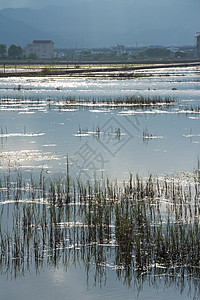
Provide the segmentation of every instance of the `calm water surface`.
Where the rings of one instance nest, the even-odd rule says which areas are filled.
[[[200,114],[195,112],[191,113],[191,106],[194,108],[200,105],[200,68],[177,68],[156,70],[153,77],[128,80],[73,78],[57,77],[35,78],[10,78],[0,79],[0,94],[1,98],[0,111],[0,171],[2,176],[9,171],[15,175],[20,168],[24,177],[39,173],[43,168],[46,178],[58,177],[66,173],[66,163],[68,155],[71,174],[92,180],[94,174],[105,174],[120,181],[127,180],[130,173],[138,174],[145,176],[152,173],[159,176],[181,172],[191,172],[197,165],[200,147]],[[69,265],[64,267],[61,260],[56,266],[50,264],[41,266],[37,269],[34,264],[19,275],[9,274],[5,268],[1,269],[0,287],[2,299],[53,299],[57,298],[70,299],[169,299],[169,294],[171,299],[191,299],[194,289],[193,282],[190,287],[186,280],[181,288],[177,281],[165,282],[165,276],[159,275],[152,280],[146,279],[142,282],[132,279],[128,285],[123,275],[117,276],[111,261],[103,273],[102,282],[97,277],[95,282],[95,268],[91,267],[88,280],[86,274],[86,268],[81,259],[71,257]],[[93,107],[67,107],[62,104],[66,98],[72,97],[79,101],[96,99],[100,101],[110,97],[123,97],[132,95],[141,96],[170,96],[177,102],[169,107],[154,107],[142,109]],[[9,218],[4,218],[4,223],[9,222]],[[11,218],[12,213],[6,213]]]
[[[199,150],[200,135],[199,128],[199,114],[188,114],[181,112],[181,108],[199,105],[200,97],[199,78],[199,68],[177,68],[168,70],[157,70],[154,77],[130,80],[91,79],[49,78],[14,78],[1,79],[0,84],[1,97],[10,99],[15,101],[3,102],[0,107],[1,147],[2,157],[1,168],[14,167],[21,167],[27,170],[44,167],[49,173],[61,172],[65,171],[65,158],[68,153],[75,173],[80,174],[82,170],[92,172],[101,170],[114,177],[125,178],[128,172],[132,172],[161,174],[189,170],[195,165]],[[108,97],[131,96],[172,96],[179,103],[170,109],[161,108],[133,111],[129,109],[89,108],[67,108],[57,103],[68,97],[74,97],[78,99],[104,99]],[[143,139],[143,134],[145,130],[151,135],[151,139]],[[97,139],[95,133],[97,128],[100,128],[101,134]],[[118,139],[115,133],[118,128],[122,136]],[[89,162],[86,155],[87,151],[91,151]]]

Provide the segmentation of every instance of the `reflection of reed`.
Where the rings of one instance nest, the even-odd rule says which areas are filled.
[[[25,274],[29,269],[34,267],[37,273],[44,266],[63,264],[67,268],[70,263],[76,264],[80,262],[85,266],[87,276],[93,272],[95,283],[101,283],[106,278],[106,270],[110,268],[114,269],[119,280],[123,280],[124,284],[137,286],[140,290],[145,280],[155,286],[159,281],[161,274],[167,285],[175,284],[182,291],[186,281],[195,286],[196,294],[200,292],[199,282],[200,228],[199,222],[200,206],[199,200],[200,174],[199,170],[195,171],[186,185],[180,178],[157,179],[152,176],[144,180],[137,176],[133,178],[131,174],[129,181],[121,186],[115,182],[102,178],[93,182],[84,183],[79,180],[73,181],[69,174],[69,169],[67,163],[67,175],[54,181],[48,182],[42,171],[38,180],[32,179],[24,181],[20,172],[13,181],[11,174],[5,175],[0,182],[1,211],[0,236],[0,268],[2,273],[15,278]],[[4,221],[5,215],[9,222]]]

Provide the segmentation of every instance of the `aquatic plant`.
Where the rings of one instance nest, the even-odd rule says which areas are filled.
[[[67,97],[60,102],[60,105],[64,106],[68,106],[72,105],[90,107],[109,107],[107,106],[113,107],[117,106],[122,107],[128,106],[128,107],[132,106],[136,106],[140,107],[145,106],[163,106],[172,105],[176,103],[175,99],[172,97],[167,96],[163,97],[159,96],[152,96],[154,97],[147,96],[147,97],[139,95],[133,95],[131,96],[109,97],[100,97],[89,99],[91,98],[85,99],[79,99],[68,97]]]
[[[88,277],[93,267],[95,281],[101,284],[107,267],[114,269],[119,280],[123,280],[125,284],[139,284],[141,280],[156,280],[157,276],[163,274],[170,283],[173,275],[174,281],[187,279],[195,282],[196,278],[200,278],[199,267],[200,241],[199,237],[200,233],[199,217],[200,213],[200,192],[199,167],[190,174],[178,174],[180,176],[160,178],[151,175],[147,178],[142,178],[137,174],[134,178],[131,173],[129,180],[121,184],[103,176],[92,181],[82,182],[80,178],[74,179],[70,177],[68,157],[67,159],[66,175],[56,179],[50,178],[42,171],[37,178],[23,179],[20,170],[15,177],[9,172],[0,179],[0,270],[14,277],[24,274],[34,265],[36,272],[44,266],[52,265],[56,266],[61,262],[67,267],[70,262],[75,263],[79,261],[84,264]],[[7,222],[5,217],[7,206]]]

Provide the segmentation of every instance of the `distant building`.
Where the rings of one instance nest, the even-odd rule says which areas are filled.
[[[196,33],[197,43],[197,56],[200,57],[200,32],[198,32]]]
[[[149,45],[149,48],[155,49],[156,48],[164,48],[163,45],[158,45],[160,44],[156,45]]]
[[[116,46],[112,47],[113,51],[116,52],[117,55],[120,55],[126,52],[126,49],[124,45],[117,44]]]
[[[45,59],[50,59],[55,57],[54,48],[54,43],[50,40],[34,40],[32,44],[28,44],[24,50],[25,57],[26,56],[27,56],[31,54],[31,53],[35,53],[36,54],[38,58]]]
[[[111,48],[92,48],[91,50],[92,54],[96,55],[94,54],[100,54],[105,55],[111,52]]]
[[[166,48],[171,51],[173,53],[175,53],[179,51],[179,47],[175,46],[171,46]]]

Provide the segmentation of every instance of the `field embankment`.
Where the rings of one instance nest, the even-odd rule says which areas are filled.
[[[181,62],[154,63],[134,64],[99,64],[92,64],[84,65],[86,64],[74,65],[68,65],[64,64],[58,65],[49,65],[45,64],[33,65],[6,65],[2,65],[0,69],[0,77],[9,77],[16,76],[14,77],[29,76],[54,76],[58,75],[75,76],[108,76],[113,76],[130,77],[130,73],[127,72],[133,72],[148,69],[168,68],[177,67],[183,67],[200,66],[200,61],[185,62],[181,61]],[[132,74],[132,77],[137,77],[138,74]]]

